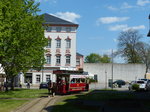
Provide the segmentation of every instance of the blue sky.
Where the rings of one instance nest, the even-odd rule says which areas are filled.
[[[149,28],[149,23],[148,16],[150,13],[150,0],[36,0],[36,2],[40,2],[40,6],[41,12],[38,14],[46,13],[53,14],[59,17],[73,22],[79,24],[79,27],[77,33],[77,51],[85,56],[90,54],[91,53],[97,53],[101,55],[106,54],[110,55],[111,54],[111,50],[117,50],[117,40],[118,36],[121,31],[126,30],[130,28],[137,29],[143,36],[143,41],[149,42],[150,38],[146,36],[148,32]],[[124,61],[120,58],[115,58],[115,62],[122,62]]]

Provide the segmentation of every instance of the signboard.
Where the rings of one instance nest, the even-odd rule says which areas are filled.
[[[70,78],[86,78],[88,76],[84,75],[70,75]]]

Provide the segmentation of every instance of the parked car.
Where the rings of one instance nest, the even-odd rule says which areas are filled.
[[[148,80],[146,84],[146,90],[149,91],[150,91],[150,80]]]
[[[148,79],[140,79],[138,80],[142,80],[146,82],[150,80]]]
[[[117,81],[113,82],[113,84],[117,84],[119,88],[120,88],[127,83],[123,80],[115,80]]]
[[[132,90],[132,85],[136,83],[136,81],[131,81],[131,83],[129,83],[128,89],[131,90]]]
[[[40,83],[39,89],[48,89],[48,83],[47,82],[44,82]]]
[[[134,84],[138,84],[139,86],[139,90],[150,90],[150,80],[146,81],[139,79],[141,80],[135,81],[133,81],[130,83],[128,88],[130,89],[128,90],[133,90],[133,86]]]

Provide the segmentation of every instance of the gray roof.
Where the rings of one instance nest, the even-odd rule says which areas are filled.
[[[44,19],[45,22],[42,24],[46,24],[57,25],[63,25],[76,26],[78,27],[78,24],[75,24],[71,22],[64,20],[55,16],[45,13],[44,15],[43,13]]]
[[[76,51],[76,55],[79,56],[83,56],[83,55],[77,52]]]

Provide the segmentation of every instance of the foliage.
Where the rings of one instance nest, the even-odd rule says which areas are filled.
[[[139,89],[139,85],[137,84],[133,84],[132,86],[132,90],[138,91]]]
[[[117,53],[121,55],[121,56],[125,58],[125,60],[129,63],[141,63],[141,59],[138,54],[137,51],[139,50],[137,49],[138,47],[136,46],[140,45],[138,44],[142,42],[140,40],[142,37],[137,30],[130,29],[126,31],[122,31],[119,36],[118,41],[118,49]]]
[[[102,56],[98,54],[94,53],[91,53],[91,54],[85,57],[85,62],[88,63],[110,63],[111,61],[110,62],[111,58],[107,55],[106,54]]]
[[[12,79],[12,87],[13,85],[13,80],[14,76],[18,74],[20,72],[25,72],[32,67],[34,68],[38,68],[42,66],[44,62],[44,47],[46,44],[46,40],[44,36],[44,31],[42,27],[43,18],[35,13],[40,10],[38,8],[39,4],[35,4],[33,0],[1,0],[0,3],[0,62],[2,65],[6,74],[7,79],[10,78]]]
[[[89,78],[89,83],[94,83],[98,81],[92,78]]]

